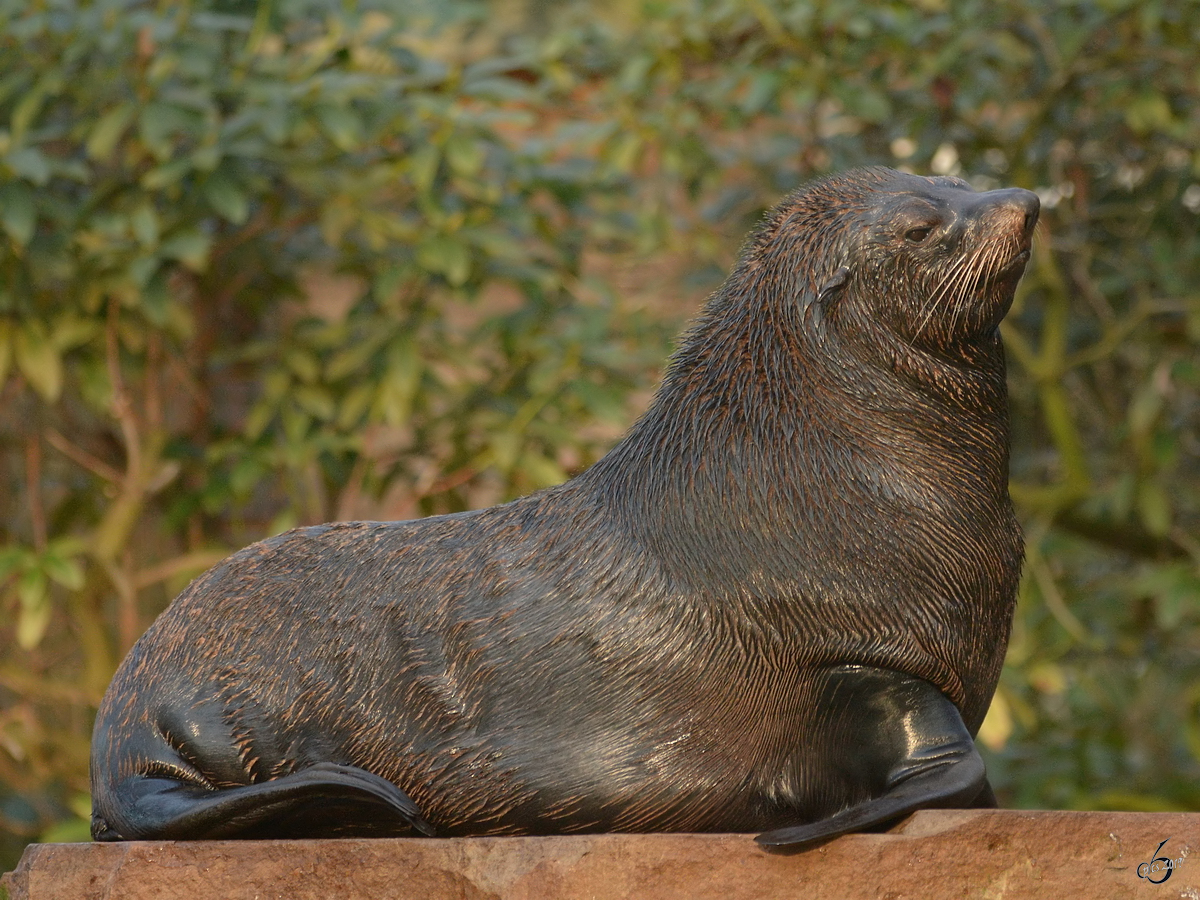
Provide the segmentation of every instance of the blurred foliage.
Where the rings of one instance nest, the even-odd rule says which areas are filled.
[[[1028,561],[1008,664],[981,738],[1001,801],[1024,806],[1127,809],[1197,808],[1200,794],[1200,176],[1200,4],[1138,0],[906,2],[743,0],[619,0],[602,12],[586,2],[448,2],[0,0],[0,672],[0,865],[11,866],[25,841],[84,839],[90,717],[121,655],[185,581],[233,549],[294,524],[349,518],[401,518],[491,504],[561,480],[598,458],[644,404],[674,332],[716,282],[761,211],[810,176],[869,162],[964,176],[981,188],[1012,184],[1038,189],[1044,204],[1035,257],[1004,333],[1009,348],[1014,428],[1012,490],[1028,532]]]

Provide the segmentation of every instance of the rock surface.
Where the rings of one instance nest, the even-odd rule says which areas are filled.
[[[333,898],[344,900],[402,898],[477,900],[484,898],[578,900],[686,898],[690,900],[737,900],[755,898],[822,900],[903,900],[1051,898],[1110,900],[1139,897],[1200,899],[1200,859],[1190,859],[1200,842],[1200,813],[1129,813],[997,811],[921,811],[887,834],[854,834],[792,857],[766,854],[746,835],[609,835],[518,838],[190,842],[30,845],[15,872],[2,879],[12,900],[147,900],[160,898],[219,897],[234,900]],[[1161,884],[1138,877],[1139,865],[1156,856],[1183,860]],[[1149,874],[1161,880],[1165,870]]]

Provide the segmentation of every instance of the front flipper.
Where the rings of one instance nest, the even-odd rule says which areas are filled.
[[[794,852],[841,835],[884,825],[921,808],[965,808],[995,800],[985,776],[984,765],[957,708],[942,692],[925,680],[894,671],[858,666],[848,666],[833,670],[820,698],[830,711],[824,718],[830,727],[821,755],[829,761],[831,776],[853,787],[868,788],[869,797],[816,822],[773,830],[755,838],[761,846],[779,852]]]
[[[429,836],[435,833],[408,796],[391,782],[358,767],[323,762],[292,774],[260,783],[213,790],[164,775],[132,775],[117,788],[120,804],[117,822],[109,823],[101,809],[93,820],[93,837],[100,841],[147,839],[176,840],[326,836],[328,822],[347,821],[346,833],[357,834],[373,822],[386,827],[385,833],[400,833],[407,827]]]

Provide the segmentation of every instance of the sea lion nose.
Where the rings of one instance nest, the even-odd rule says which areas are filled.
[[[991,209],[1003,209],[1019,223],[1025,240],[1030,238],[1039,216],[1040,202],[1038,195],[1031,191],[1019,188],[1009,188],[987,192],[984,196],[988,199]]]

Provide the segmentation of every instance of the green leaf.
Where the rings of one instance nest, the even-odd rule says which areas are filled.
[[[521,448],[521,436],[509,431],[499,431],[490,436],[489,442],[493,463],[501,473],[508,474],[515,465]]]
[[[35,609],[45,604],[48,593],[48,583],[45,573],[39,568],[33,566],[26,569],[18,579],[17,588],[18,597],[22,606],[28,609]]]
[[[141,185],[148,190],[158,190],[181,181],[193,169],[193,162],[188,157],[171,161],[150,170],[143,175],[140,181]]]
[[[81,315],[68,312],[55,319],[50,334],[50,339],[60,354],[68,350],[85,344],[94,338],[101,330],[101,324],[94,319],[85,318]]]
[[[368,383],[363,383],[355,386],[348,392],[339,405],[335,424],[338,429],[346,430],[359,426],[370,404],[375,392],[374,384]]]
[[[755,73],[752,78],[744,96],[741,100],[739,105],[742,112],[751,115],[758,114],[768,107],[775,99],[781,86],[782,78],[779,72],[768,70]]]
[[[99,119],[89,135],[85,146],[87,154],[92,159],[103,162],[108,160],[132,120],[135,110],[134,105],[127,103],[112,109]]]
[[[274,417],[278,407],[277,403],[264,403],[260,402],[254,406],[247,415],[243,425],[243,432],[250,441],[256,441],[266,429]]]
[[[88,540],[72,535],[65,535],[50,540],[46,552],[65,557],[82,556],[88,549],[90,545]]]
[[[1165,535],[1170,529],[1172,517],[1171,502],[1166,492],[1160,484],[1151,481],[1144,483],[1139,487],[1137,499],[1137,510],[1142,523],[1151,534],[1158,536]]]
[[[57,349],[49,338],[44,325],[38,321],[31,321],[23,324],[18,330],[15,337],[15,355],[18,368],[37,392],[49,403],[57,402],[62,388],[62,361]]]
[[[481,141],[477,138],[464,135],[456,135],[447,142],[445,149],[446,158],[451,168],[456,174],[466,177],[470,177],[479,173],[485,160],[485,151]]]
[[[293,445],[298,446],[304,443],[309,431],[311,420],[310,415],[300,407],[298,403],[294,403],[283,406],[280,410],[280,420],[287,443]]]
[[[23,138],[37,115],[40,111],[46,95],[44,89],[39,85],[25,94],[16,105],[10,119],[12,133],[15,139],[19,140]]]
[[[22,649],[31,650],[38,646],[46,633],[50,621],[52,609],[50,603],[44,603],[34,608],[22,606],[18,615],[16,634],[17,643]]]
[[[440,160],[440,153],[438,148],[431,144],[424,144],[409,156],[406,162],[413,185],[420,191],[425,192],[430,190],[436,177],[438,167]]]
[[[37,218],[32,189],[22,181],[13,181],[0,186],[0,222],[7,233],[20,248],[26,246],[34,234]]]
[[[322,129],[338,148],[344,151],[354,150],[361,144],[363,127],[360,118],[350,107],[340,105],[324,104],[317,108],[316,114]]]
[[[296,510],[289,506],[274,518],[267,530],[267,534],[271,536],[277,535],[295,528],[299,523],[299,518]]]
[[[144,287],[159,268],[161,261],[156,255],[144,255],[131,260],[125,268],[125,272],[130,282],[140,288]]]
[[[572,380],[569,386],[570,391],[578,396],[591,415],[597,418],[612,422],[622,422],[628,414],[624,404],[625,392],[614,387],[607,388],[597,385],[583,378]]]
[[[263,398],[273,402],[278,402],[287,394],[292,382],[291,374],[283,368],[273,368],[262,374]]]
[[[135,237],[144,247],[151,247],[157,244],[159,236],[159,218],[153,206],[148,203],[142,203],[130,214],[130,224]]]
[[[510,235],[491,230],[476,228],[464,228],[459,233],[462,237],[484,253],[492,258],[513,262],[522,262],[528,259],[530,255],[530,248],[521,244]]]
[[[28,567],[33,559],[33,552],[23,547],[11,545],[0,548],[0,581],[2,581],[15,571]]]
[[[12,325],[6,320],[0,319],[0,390],[4,388],[12,359]]]
[[[1151,431],[1164,406],[1164,398],[1161,392],[1155,384],[1151,383],[1141,387],[1137,392],[1129,405],[1127,413],[1128,422],[1131,433],[1136,436],[1143,436]]]
[[[5,157],[5,161],[14,173],[38,186],[43,186],[49,181],[51,174],[51,168],[44,155],[34,147],[23,147],[9,152]]]
[[[168,274],[165,267],[156,270],[143,286],[140,295],[140,306],[149,321],[154,325],[161,328],[166,327],[170,319],[171,309],[171,297]]]
[[[467,247],[461,242],[445,236],[437,236],[422,243],[417,251],[417,263],[430,272],[443,275],[452,286],[462,285],[466,281],[470,271],[470,257]]]
[[[385,376],[380,383],[376,403],[380,418],[388,425],[399,426],[407,423],[411,412],[412,402],[422,373],[422,361],[411,342],[404,340],[396,343],[390,348],[388,366]]]
[[[1124,110],[1126,122],[1135,133],[1144,134],[1157,130],[1167,130],[1172,123],[1172,111],[1168,100],[1163,94],[1146,92],[1127,104]]]
[[[284,360],[287,366],[302,382],[309,383],[315,382],[320,376],[320,362],[315,353],[301,348],[295,348],[286,353]]]
[[[538,488],[554,486],[563,482],[567,479],[567,475],[555,461],[538,453],[528,452],[521,457],[518,467],[533,483]]]
[[[1200,596],[1200,576],[1190,562],[1146,565],[1131,582],[1131,588],[1137,593],[1150,595],[1155,601],[1155,614],[1159,627],[1168,631],[1176,629],[1186,617],[1196,613],[1196,598]]]
[[[616,171],[625,174],[632,172],[640,157],[643,146],[643,140],[641,136],[635,133],[625,133],[618,136],[611,144],[607,155],[611,164]]]
[[[248,218],[250,207],[248,195],[236,181],[226,173],[219,171],[208,178],[204,187],[205,198],[214,210],[232,224],[239,225],[244,224]]]
[[[49,549],[42,557],[41,562],[42,569],[48,577],[69,590],[78,590],[82,588],[84,583],[84,569],[78,560],[61,555]]]
[[[244,495],[260,482],[267,473],[261,459],[255,456],[242,459],[233,467],[229,477],[229,486],[236,495]]]
[[[328,390],[318,385],[302,385],[297,387],[293,394],[295,400],[299,406],[315,418],[324,421],[332,419],[336,410],[335,404],[332,396]]]
[[[336,351],[330,358],[325,368],[325,380],[329,382],[335,382],[349,375],[359,372],[364,368],[375,353],[379,346],[377,342],[366,340],[352,342]]]
[[[190,269],[198,272],[203,270],[207,264],[212,242],[211,238],[207,235],[195,230],[189,230],[177,233],[164,241],[160,248],[162,255],[168,258],[175,259],[181,262]]]
[[[176,134],[192,132],[199,119],[192,111],[176,105],[160,102],[151,102],[144,107],[139,117],[139,134],[144,144],[161,164],[173,155]]]
[[[190,159],[195,169],[201,172],[210,173],[215,170],[221,160],[223,155],[220,148],[215,145],[207,145],[199,148],[191,154]]]
[[[881,123],[887,121],[892,113],[891,105],[886,95],[880,92],[868,89],[864,90],[860,89],[851,93],[845,98],[848,111],[872,123]]]

